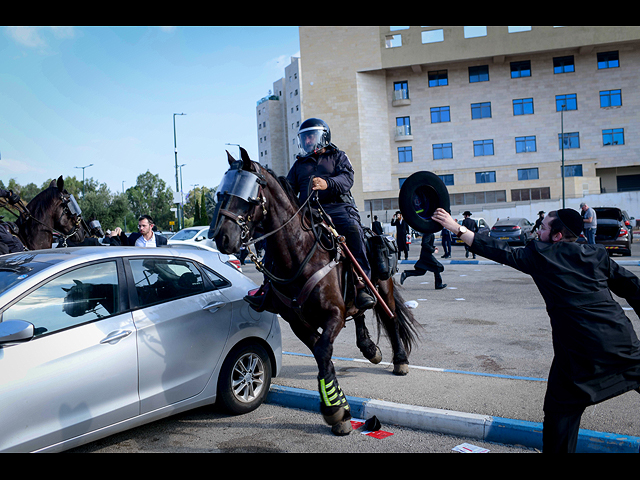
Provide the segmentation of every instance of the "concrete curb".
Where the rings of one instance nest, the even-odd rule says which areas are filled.
[[[346,396],[352,411],[352,417],[367,419],[375,415],[382,424],[394,424],[405,427],[450,435],[479,439],[485,441],[509,445],[519,445],[542,450],[542,423],[524,421],[424,407],[401,404],[371,399]],[[614,434],[581,429],[579,435],[577,453],[640,453],[640,437]],[[319,412],[320,397],[318,392],[302,389],[272,384],[266,402],[290,408]]]
[[[447,265],[503,265],[498,262],[493,261],[484,259],[466,260],[449,260],[437,259],[440,264]],[[612,258],[618,265],[627,266],[640,266],[640,260],[622,260],[618,258]],[[399,260],[398,264],[415,264],[418,260]]]

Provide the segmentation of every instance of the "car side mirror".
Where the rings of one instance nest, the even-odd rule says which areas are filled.
[[[0,322],[0,345],[5,345],[9,344],[25,342],[34,337],[34,327],[31,323],[21,320],[10,320],[5,322]]]
[[[205,240],[207,238],[204,236],[200,235],[195,238],[195,241],[198,242]]]

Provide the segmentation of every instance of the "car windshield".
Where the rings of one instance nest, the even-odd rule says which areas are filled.
[[[172,235],[171,240],[179,240],[183,241],[185,240],[189,240],[195,237],[200,231],[200,229],[186,229],[179,232],[173,236]]]
[[[35,262],[25,261],[27,262],[16,261],[11,256],[7,259],[0,260],[0,294],[32,275],[51,265],[43,262]]]

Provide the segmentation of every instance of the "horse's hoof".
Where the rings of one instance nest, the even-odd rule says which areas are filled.
[[[346,420],[333,425],[331,428],[332,433],[337,436],[345,436],[350,434],[353,429],[352,425],[350,420]]]
[[[408,374],[409,372],[409,368],[408,364],[394,364],[393,374],[400,376],[404,376]]]
[[[382,358],[382,353],[380,349],[376,346],[376,352],[372,358],[368,358],[369,361],[373,364],[378,364],[381,362]]]
[[[335,412],[331,414],[324,412],[322,413],[325,421],[328,425],[333,427],[337,425],[341,422],[345,420],[349,420],[351,418],[347,410],[341,407],[337,408]]]

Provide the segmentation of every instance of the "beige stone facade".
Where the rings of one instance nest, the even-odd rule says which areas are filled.
[[[567,199],[640,187],[640,92],[637,73],[640,69],[640,27],[367,27],[299,27],[302,71],[297,63],[300,118],[320,117],[330,125],[334,143],[347,153],[357,174],[353,193],[359,208],[380,215],[396,208],[400,182],[416,171],[429,170],[447,179],[453,210],[495,208],[519,202],[562,198],[560,131],[573,138],[564,151],[565,171],[564,194]],[[450,121],[432,122],[433,108],[444,110]],[[514,110],[523,102],[533,109],[531,114],[515,115]],[[556,107],[562,97],[571,108],[561,114]],[[624,144],[605,145],[608,138],[620,138],[624,135]],[[612,107],[602,106],[601,97],[614,98]],[[290,145],[295,128],[288,128],[286,144]],[[410,146],[411,162],[400,162],[404,157]],[[446,77],[446,85],[430,86],[430,80],[442,82]],[[528,151],[517,152],[517,145],[529,145]],[[598,60],[608,60],[607,68],[599,68]],[[473,118],[472,112],[484,112],[483,118]],[[442,152],[450,152],[450,158],[436,158]],[[397,128],[398,123],[410,123],[410,127]],[[554,74],[554,64],[563,72]],[[287,152],[287,163],[293,152]]]

